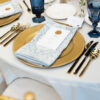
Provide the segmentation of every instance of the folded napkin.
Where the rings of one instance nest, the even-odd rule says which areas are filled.
[[[0,4],[0,18],[8,17],[9,16],[22,12],[22,10],[18,3],[16,3],[16,2],[12,0],[13,1],[9,1],[2,4]]]
[[[15,54],[15,56],[19,58],[24,60],[33,64],[35,64],[48,67],[49,66],[53,64],[60,55],[65,48],[66,48],[72,39],[76,32],[77,28],[70,27],[63,25],[62,25],[51,21],[47,23],[34,38],[28,43],[19,49]]]

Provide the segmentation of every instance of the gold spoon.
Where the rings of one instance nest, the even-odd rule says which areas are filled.
[[[96,49],[92,51],[90,55],[90,59],[80,74],[79,77],[81,77],[84,73],[88,67],[92,60],[96,59],[100,54],[100,50],[98,49]]]

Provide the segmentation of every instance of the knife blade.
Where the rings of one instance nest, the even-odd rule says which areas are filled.
[[[93,51],[99,42],[95,42],[88,50],[85,54],[85,56],[81,63],[80,64],[75,71],[74,74],[77,74],[81,68],[84,63],[85,62],[92,51],[92,49]]]

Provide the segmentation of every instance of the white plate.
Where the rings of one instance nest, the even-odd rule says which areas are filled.
[[[51,6],[46,10],[46,12],[47,16],[53,19],[65,19],[71,16],[75,15],[76,11],[76,9],[73,5],[67,4],[55,4]]]
[[[44,0],[45,4],[53,2],[55,0]]]
[[[3,94],[5,96],[16,98],[19,100],[24,100],[24,94],[27,92],[33,92],[35,94],[36,100],[61,100],[61,98],[60,97],[52,87],[49,87],[49,86],[34,80],[26,78],[20,78],[22,79],[18,79],[11,83],[7,88]]]
[[[89,17],[88,13],[85,17],[85,22],[90,25],[92,26],[91,20],[90,22],[88,15]],[[100,23],[99,23],[97,27],[100,27]]]

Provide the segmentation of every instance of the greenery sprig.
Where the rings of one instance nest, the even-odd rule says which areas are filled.
[[[84,8],[86,5],[86,1],[88,0],[79,0],[80,8],[81,13],[79,15],[80,17],[84,17],[85,16],[85,12]]]

